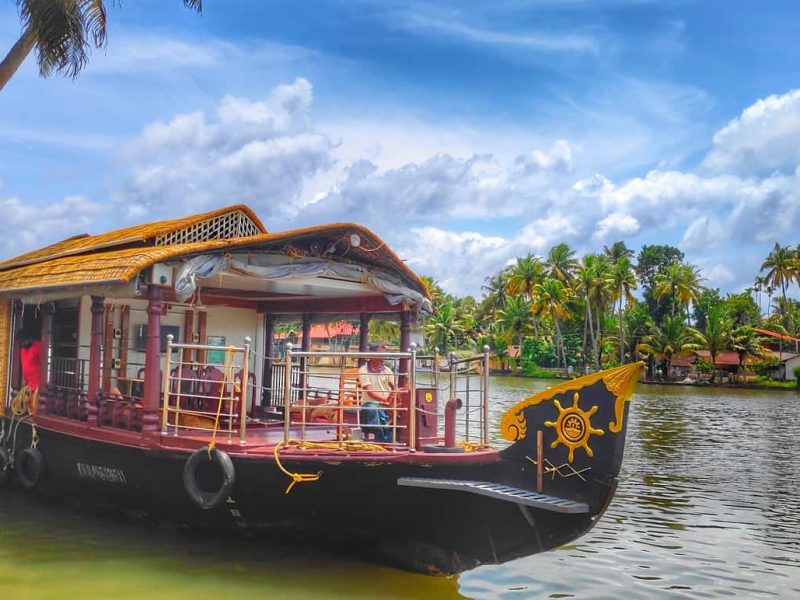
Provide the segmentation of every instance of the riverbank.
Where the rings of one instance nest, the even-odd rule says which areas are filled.
[[[795,385],[791,386],[780,386],[752,383],[702,382],[698,383],[686,383],[679,381],[647,380],[640,380],[638,383],[646,385],[657,385],[696,388],[733,389],[762,390],[800,393],[800,386]],[[491,370],[489,375],[500,377],[519,377],[528,379],[549,380],[563,380],[572,379],[582,375],[579,373],[574,373],[572,377],[556,373],[550,373],[552,377],[542,377],[538,375],[531,375],[521,371],[509,371]]]

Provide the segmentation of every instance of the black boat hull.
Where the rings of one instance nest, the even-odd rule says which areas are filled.
[[[482,463],[469,462],[459,465],[384,463],[374,459],[367,463],[329,460],[284,462],[292,470],[323,473],[317,482],[296,484],[289,495],[285,493],[289,480],[271,459],[232,456],[237,480],[228,500],[216,508],[202,509],[193,502],[183,485],[183,469],[189,455],[186,451],[167,451],[92,440],[38,426],[38,447],[46,465],[36,487],[43,492],[72,498],[89,506],[104,506],[201,531],[263,537],[286,542],[317,545],[416,572],[451,575],[485,564],[501,563],[563,545],[588,531],[613,495],[613,486],[606,486],[604,497],[595,497],[591,513],[564,514],[461,491],[398,486],[400,478],[502,481],[519,466],[501,457]],[[24,422],[19,428],[14,452],[30,447],[30,426]],[[528,475],[535,478],[535,470],[528,468]]]

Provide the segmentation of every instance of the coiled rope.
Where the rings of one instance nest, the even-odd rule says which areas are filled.
[[[293,447],[298,447],[302,449],[357,451],[388,452],[388,449],[380,445],[367,442],[344,442],[343,446],[336,442],[294,442],[277,444],[274,449],[273,454],[276,464],[280,470],[292,480],[284,492],[288,495],[297,483],[313,482],[319,480],[322,474],[322,470],[315,473],[302,473],[292,472],[286,469],[281,462],[279,456],[279,452],[283,449],[287,449]]]

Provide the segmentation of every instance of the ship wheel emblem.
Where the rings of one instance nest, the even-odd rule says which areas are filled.
[[[569,449],[568,460],[572,464],[575,449],[582,447],[591,459],[594,454],[588,443],[591,435],[603,435],[605,431],[592,427],[590,419],[598,409],[596,405],[586,412],[579,408],[579,393],[574,393],[572,407],[563,408],[558,400],[553,401],[559,412],[556,422],[546,421],[545,426],[556,428],[557,439],[551,443],[551,448],[555,448],[561,443]]]

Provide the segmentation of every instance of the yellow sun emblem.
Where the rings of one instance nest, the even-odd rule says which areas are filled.
[[[591,416],[599,409],[595,405],[588,411],[583,411],[578,407],[579,399],[579,394],[575,392],[572,407],[563,408],[558,400],[553,401],[559,412],[556,422],[546,421],[544,426],[554,427],[558,438],[551,443],[551,448],[555,448],[561,443],[569,449],[568,462],[573,463],[574,449],[582,447],[590,458],[595,455],[588,444],[591,434],[604,435],[604,430],[593,428],[590,421]]]

